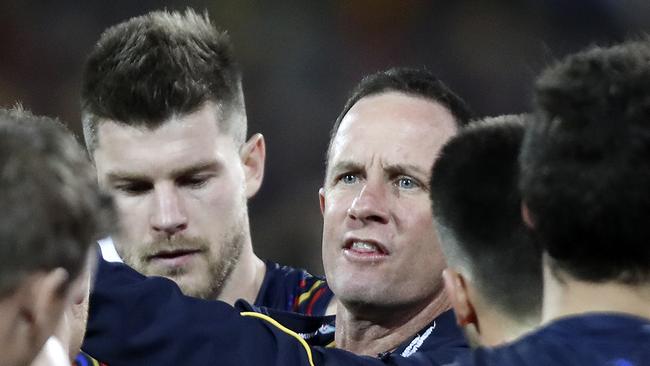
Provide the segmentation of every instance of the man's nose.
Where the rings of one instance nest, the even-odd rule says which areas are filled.
[[[150,217],[150,223],[153,230],[167,236],[171,236],[186,229],[188,224],[187,217],[182,198],[179,194],[178,189],[172,184],[162,184],[154,188],[154,194],[153,211]]]
[[[386,188],[380,183],[368,181],[361,189],[358,194],[354,199],[347,213],[350,218],[354,220],[359,220],[365,223],[370,222],[375,222],[385,224],[389,222],[389,212],[387,204],[387,195]]]

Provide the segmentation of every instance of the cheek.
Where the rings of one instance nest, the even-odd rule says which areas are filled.
[[[185,202],[185,209],[190,221],[190,226],[200,231],[208,232],[219,231],[225,228],[232,226],[235,221],[246,215],[246,199],[244,195],[244,191],[238,187],[216,184],[207,189],[200,192],[194,192],[188,196]]]
[[[137,204],[131,199],[123,197],[119,197],[113,196],[117,213],[118,228],[118,232],[113,234],[113,236],[121,237],[132,238],[138,235],[137,233],[147,229],[148,228],[147,219],[147,212],[143,209],[142,204]]]
[[[415,243],[421,243],[413,247],[418,247],[418,250],[426,250],[430,252],[440,252],[439,244],[431,211],[424,208],[420,210],[414,209],[405,211],[403,216],[404,230],[411,241]],[[409,207],[416,207],[413,205]]]
[[[325,204],[323,212],[324,225],[335,226],[340,226],[342,222],[345,218],[354,198],[354,194],[351,192],[347,192],[333,189],[333,190],[325,196]]]
[[[343,223],[343,215],[337,205],[327,204],[323,213],[323,224],[322,247],[322,253],[324,268],[327,276],[331,276],[331,273],[334,269],[333,263],[336,259],[337,254],[337,250],[344,232]]]
[[[246,204],[246,199],[244,194],[244,190],[232,185],[222,184],[212,186],[209,190],[192,193],[187,201],[188,209],[203,210],[209,211],[211,215],[200,214],[200,216],[206,216],[217,215],[222,217],[230,215]]]
[[[432,276],[437,279],[441,274],[442,270],[446,267],[446,262],[438,241],[438,238],[434,226],[427,220],[421,222],[421,229],[419,232],[419,237],[413,238],[419,244],[413,247],[417,253],[413,253],[415,260],[414,265],[420,266],[419,270],[423,273],[431,273]]]
[[[409,227],[411,232],[416,232],[420,235],[430,233],[434,233],[434,225],[433,216],[428,199],[419,199],[419,197],[411,197],[411,199],[405,200],[396,205],[397,216],[401,218],[404,226]]]
[[[142,197],[129,197],[119,194],[114,194],[113,199],[120,219],[131,218],[136,219],[145,215],[148,207],[147,204],[147,199]]]
[[[148,213],[146,206],[143,202],[137,202],[133,199],[121,197],[115,197],[114,201],[116,206],[119,226],[119,233],[116,233],[117,236],[125,236],[129,237],[138,235],[137,233],[148,229]]]
[[[337,234],[334,229],[334,226],[328,224],[324,217],[323,229],[322,244],[322,250],[324,258],[323,257],[324,261],[327,261],[333,252],[334,244],[336,240]]]
[[[327,203],[323,215],[323,251],[330,251],[340,239],[344,231],[344,227],[343,223],[346,215],[347,209],[340,205],[329,203]]]

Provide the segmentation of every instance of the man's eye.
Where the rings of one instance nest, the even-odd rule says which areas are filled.
[[[208,176],[189,176],[187,177],[181,177],[177,179],[177,184],[180,186],[188,187],[193,188],[199,188],[206,184],[210,177]]]
[[[130,195],[138,195],[143,194],[147,192],[152,189],[152,184],[145,182],[134,182],[128,183],[117,184],[114,189]]]
[[[358,176],[354,174],[343,174],[339,179],[342,183],[347,184],[353,184],[357,182],[358,180]]]
[[[404,177],[399,177],[396,182],[396,184],[399,188],[406,189],[411,189],[416,188],[420,186],[418,182],[414,179],[410,177],[402,176]]]

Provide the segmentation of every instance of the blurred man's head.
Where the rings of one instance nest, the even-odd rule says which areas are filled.
[[[91,53],[85,66],[82,89],[82,116],[86,145],[94,160],[100,184],[114,195],[121,221],[121,233],[113,238],[117,251],[125,262],[146,275],[161,275],[176,281],[186,294],[206,298],[217,298],[245,251],[251,251],[247,206],[247,199],[255,194],[261,184],[265,154],[264,139],[258,134],[246,141],[246,118],[240,72],[233,58],[230,41],[226,34],[215,29],[207,17],[188,10],[184,14],[160,11],[133,18],[106,30]]]
[[[53,333],[65,308],[84,295],[84,268],[90,245],[98,238],[106,234],[111,221],[112,211],[111,200],[100,193],[91,167],[81,147],[59,122],[45,117],[37,117],[20,110],[0,110],[0,206],[5,212],[0,218],[0,325],[0,341],[3,345],[2,365],[25,364],[35,357],[47,337]]]
[[[323,262],[328,283],[340,302],[348,309],[357,311],[387,309],[406,311],[423,308],[442,292],[441,273],[445,265],[437,240],[432,218],[428,188],[429,172],[437,151],[468,120],[469,112],[463,101],[427,71],[404,69],[393,69],[366,77],[354,91],[334,127],[328,153],[325,182],[320,192],[320,202],[324,220],[323,243]]]
[[[543,73],[536,83],[536,103],[537,117],[527,132],[522,152],[522,194],[527,210],[528,220],[546,255],[552,274],[559,279],[571,279],[593,283],[616,282],[624,284],[648,283],[650,279],[650,196],[647,191],[650,184],[650,46],[645,42],[637,42],[605,49],[597,48],[575,54]]]
[[[524,124],[531,117],[522,115],[510,115],[480,120],[470,124],[444,146],[432,170],[431,194],[436,225],[449,268],[445,272],[445,285],[460,325],[464,326],[471,341],[485,345],[495,345],[515,338],[540,323],[542,288],[541,252],[532,242],[521,217],[521,202],[518,186],[519,172],[518,157],[524,133]]]
[[[650,196],[647,191],[650,186],[650,47],[647,41],[627,43],[609,48],[595,48],[572,55],[544,72],[536,82],[536,117],[526,133],[521,157],[522,173],[521,185],[524,218],[544,252],[544,290],[543,323],[562,317],[589,312],[617,312],[650,318],[650,225]]]

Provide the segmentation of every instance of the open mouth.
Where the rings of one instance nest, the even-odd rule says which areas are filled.
[[[384,246],[377,242],[373,240],[354,239],[350,239],[345,242],[343,249],[347,251],[357,255],[368,256],[384,256],[389,254],[388,250]]]

